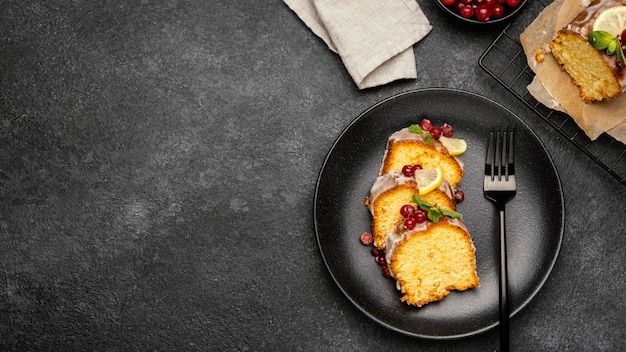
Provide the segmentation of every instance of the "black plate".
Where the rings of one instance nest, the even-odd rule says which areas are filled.
[[[370,318],[388,328],[412,336],[435,339],[451,339],[473,335],[498,326],[498,219],[494,206],[483,197],[482,183],[488,131],[514,128],[516,134],[516,169],[518,193],[507,205],[507,228],[511,315],[522,309],[535,295],[548,277],[558,255],[563,235],[564,213],[562,189],[558,174],[548,153],[533,131],[518,117],[498,103],[472,93],[448,89],[424,89],[399,94],[374,105],[354,120],[337,139],[326,158],[318,179],[314,203],[314,222],[319,248],[330,274],[348,299]],[[465,175],[458,188],[466,193],[465,201],[458,206],[475,243],[480,287],[463,292],[452,292],[445,300],[417,308],[401,303],[393,280],[384,278],[369,251],[359,240],[360,234],[370,230],[371,217],[363,202],[378,173],[388,136],[395,131],[426,118],[441,126],[445,121],[455,128],[455,137],[465,139],[470,147],[462,157],[465,164]]]

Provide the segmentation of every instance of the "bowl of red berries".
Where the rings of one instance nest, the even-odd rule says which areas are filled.
[[[435,0],[438,5],[448,14],[464,22],[475,24],[491,24],[507,22],[517,15],[529,0]]]

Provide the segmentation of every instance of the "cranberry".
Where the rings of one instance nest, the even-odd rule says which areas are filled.
[[[485,4],[481,4],[477,6],[475,13],[476,19],[480,21],[485,22],[489,20],[492,14],[491,8],[485,5]]]
[[[470,6],[465,6],[461,8],[460,9],[459,13],[462,17],[467,18],[471,18],[474,14],[474,9]]]
[[[416,223],[423,223],[427,220],[428,216],[428,212],[427,211],[422,209],[418,209],[413,215],[413,217]]]
[[[404,165],[401,170],[402,174],[407,177],[412,177],[414,176],[414,172],[413,165]]]
[[[440,0],[442,4],[446,6],[450,6],[454,4],[457,1],[455,0]]]
[[[442,130],[440,127],[436,126],[433,127],[431,129],[429,132],[430,132],[433,138],[438,139],[442,136]],[[464,7],[467,8],[468,6]],[[472,11],[473,13],[473,10]]]
[[[405,229],[410,230],[414,229],[416,227],[417,223],[415,218],[413,217],[407,217],[404,221],[404,225]]]
[[[465,195],[463,191],[461,190],[456,190],[454,197],[455,197],[455,201],[457,204],[463,202],[465,198]]]
[[[424,131],[428,131],[430,130],[432,126],[432,122],[428,119],[422,119],[421,123],[420,121],[420,126]]]
[[[441,128],[443,136],[448,138],[452,137],[454,131],[453,130],[452,126],[446,123],[443,123],[445,124],[441,126]]]
[[[521,0],[506,0],[507,5],[511,7],[517,7],[519,5],[520,1]]]
[[[382,251],[376,247],[372,247],[371,252],[371,254],[375,257],[377,257],[381,255],[384,255]]]
[[[626,29],[625,29],[621,32],[620,37],[620,39],[623,41],[626,41]],[[623,40],[622,39],[623,37]]]
[[[386,278],[392,277],[391,276],[391,274],[390,270],[388,266],[384,266],[382,269],[382,275]]]
[[[623,63],[618,59],[616,59],[615,62],[616,67],[620,69],[623,69],[626,65]]]
[[[373,242],[373,236],[372,234],[368,232],[365,232],[361,234],[360,239],[361,243],[368,246],[372,244]]]
[[[400,212],[403,217],[406,218],[413,214],[415,212],[415,208],[410,204],[406,204],[401,207]]]
[[[497,2],[494,0],[484,0],[483,3],[484,4],[489,7],[491,7]]]
[[[501,5],[496,3],[492,7],[491,6],[492,14],[495,18],[500,18],[504,16],[504,7]]]
[[[386,259],[384,255],[380,255],[378,256],[377,256],[375,260],[376,260],[377,264],[379,264],[381,266],[386,266],[387,264]]]
[[[418,165],[413,165],[411,169],[412,174],[414,175],[416,170],[421,170],[423,169],[421,165],[417,164]]]

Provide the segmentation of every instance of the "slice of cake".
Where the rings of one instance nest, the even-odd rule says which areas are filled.
[[[448,180],[451,186],[454,190],[463,177],[463,166],[459,159],[450,155],[447,149],[437,140],[427,139],[430,135],[426,133],[417,133],[411,132],[407,127],[394,133],[389,137],[380,172],[380,176],[386,174],[394,170],[401,170],[404,165],[420,165],[425,169],[432,169],[439,167],[442,169],[444,178]]]
[[[406,204],[411,204],[413,195],[418,195],[417,184],[413,177],[405,176],[400,171],[394,170],[389,173],[377,178],[371,189],[368,204],[372,217],[372,233],[374,237],[374,244],[380,249],[385,249],[385,244],[387,236],[403,218],[400,212],[401,207]],[[448,181],[444,179],[437,189],[420,196],[422,198],[432,204],[436,204],[439,207],[450,210],[456,210],[456,203],[454,199],[454,193]]]
[[[622,94],[626,89],[626,75],[624,71],[624,63],[615,55],[607,55],[605,51],[597,50],[589,41],[589,35],[593,30],[594,22],[603,11],[619,6],[626,5],[626,0],[595,0],[571,22],[558,32],[556,36],[550,43],[550,51],[563,71],[568,73],[575,85],[579,87],[581,99],[588,103],[612,99]]]
[[[479,286],[479,280],[476,270],[475,248],[466,227],[461,219],[443,217],[437,222],[426,221],[411,230],[407,230],[399,224],[389,235],[386,241],[386,259],[392,275],[396,280],[398,288],[402,293],[401,301],[419,307],[431,302],[442,300],[453,290],[462,291]]]

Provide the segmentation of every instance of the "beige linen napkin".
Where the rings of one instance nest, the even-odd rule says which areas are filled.
[[[288,7],[298,15],[302,21],[334,51],[339,54],[347,70],[360,90],[367,88],[385,84],[398,79],[413,79],[417,77],[417,70],[412,46],[429,33],[432,27],[415,0],[284,0]]]

